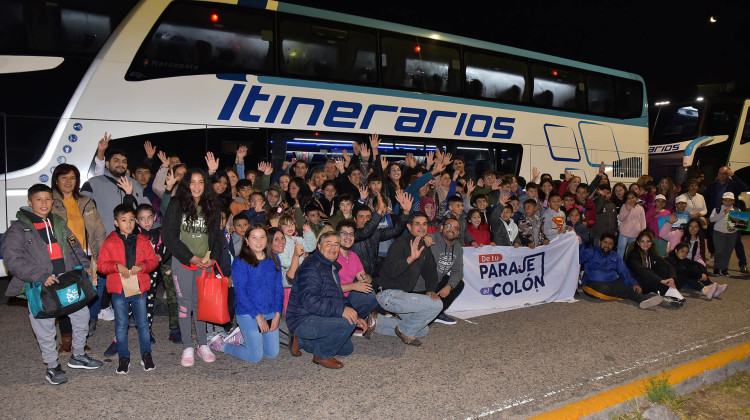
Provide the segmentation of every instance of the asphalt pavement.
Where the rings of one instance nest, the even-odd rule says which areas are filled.
[[[547,304],[474,318],[451,326],[436,323],[419,348],[404,345],[397,337],[375,335],[371,340],[354,336],[355,354],[341,358],[346,367],[330,371],[312,363],[310,353],[295,359],[283,346],[278,357],[252,365],[219,353],[216,363],[208,364],[197,358],[194,368],[180,367],[181,346],[168,341],[167,316],[155,316],[154,329],[157,342],[152,349],[156,370],[145,373],[134,359],[129,375],[115,374],[117,359],[102,357],[114,334],[114,323],[103,321],[89,341],[93,356],[105,361],[104,368],[86,372],[65,367],[67,357],[60,358],[70,383],[53,387],[44,380],[44,365],[29,322],[25,301],[12,299],[0,306],[0,393],[0,417],[9,419],[232,418],[261,419],[333,418],[392,419],[479,418],[522,418],[539,414],[750,341],[750,276],[740,276],[733,256],[731,277],[718,279],[730,285],[724,295],[710,302],[696,293],[686,292],[687,302],[680,310],[660,306],[646,311],[629,302],[605,302],[578,295],[578,302]],[[131,327],[129,341],[130,351],[137,355],[137,334]],[[750,251],[750,235],[743,238]]]

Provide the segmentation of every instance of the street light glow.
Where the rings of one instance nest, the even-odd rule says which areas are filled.
[[[670,101],[661,101],[659,102],[655,102],[654,106],[662,106],[670,104]]]

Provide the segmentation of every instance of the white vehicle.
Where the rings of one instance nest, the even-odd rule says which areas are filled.
[[[750,119],[748,115],[750,108],[750,98],[709,97],[689,103],[671,104],[652,109],[654,125],[649,147],[649,160],[650,174],[656,179],[667,176],[672,177],[677,185],[682,185],[702,171],[705,176],[706,183],[715,180],[719,167],[727,165],[734,171],[735,176],[740,178],[750,186]],[[747,192],[739,196],[746,206],[750,206],[750,196]]]
[[[427,150],[439,147],[465,158],[470,176],[479,177],[486,169],[529,177],[533,166],[556,176],[568,169],[589,180],[603,160],[612,181],[633,181],[647,170],[648,119],[646,94],[642,77],[634,74],[453,35],[273,1],[265,2],[205,2],[161,0],[108,2],[78,1],[66,9],[65,2],[23,1],[10,1],[16,43],[1,46],[0,65],[4,94],[10,90],[18,96],[2,101],[5,175],[0,183],[8,198],[0,208],[3,231],[26,200],[26,188],[37,182],[48,183],[54,167],[63,161],[78,166],[87,179],[98,141],[106,131],[114,136],[110,146],[126,151],[132,166],[144,156],[143,143],[149,139],[158,149],[177,154],[189,164],[202,165],[206,150],[217,153],[223,166],[230,164],[240,143],[249,146],[248,167],[261,160],[272,160],[277,168],[283,160],[302,159],[315,164],[351,148],[351,141],[365,142],[369,133],[381,134],[383,153],[391,160],[401,160],[408,152],[422,158]],[[46,100],[59,104],[58,111],[38,112]],[[76,77],[63,78],[72,69],[81,71]]]

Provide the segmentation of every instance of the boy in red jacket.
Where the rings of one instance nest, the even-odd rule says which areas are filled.
[[[104,242],[99,255],[98,271],[107,277],[107,290],[110,294],[115,314],[115,330],[117,350],[119,358],[118,374],[128,374],[130,355],[127,343],[127,333],[129,321],[129,311],[132,309],[138,331],[140,350],[142,359],[141,364],[146,372],[155,369],[151,354],[151,347],[145,294],[151,287],[150,273],[158,267],[158,259],[147,236],[134,234],[136,223],[136,213],[130,204],[120,204],[114,208],[114,223],[117,229],[110,234]],[[128,296],[123,287],[123,278],[128,278],[134,275],[137,279],[139,293]]]

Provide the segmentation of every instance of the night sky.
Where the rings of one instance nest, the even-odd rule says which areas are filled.
[[[650,103],[666,99],[673,101],[694,99],[698,95],[697,85],[735,83],[737,95],[750,96],[750,1],[642,1],[518,1],[514,0],[457,2],[417,1],[349,1],[317,0],[312,2],[297,0],[292,3],[414,26],[441,32],[469,37],[640,74],[646,81]],[[708,23],[711,16],[716,17],[717,23]]]

